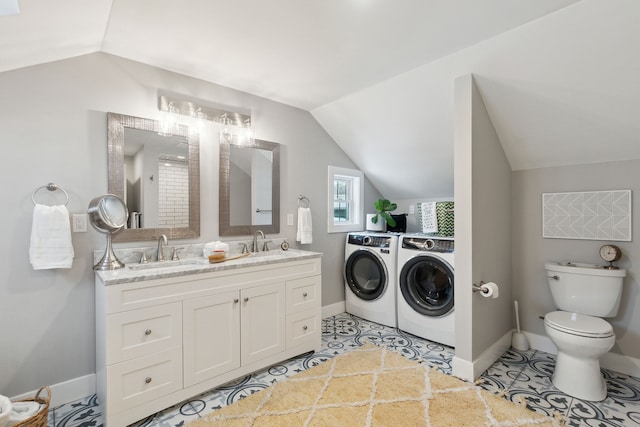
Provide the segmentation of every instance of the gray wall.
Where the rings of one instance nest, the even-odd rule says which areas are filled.
[[[32,67],[0,73],[0,139],[3,149],[2,181],[5,185],[0,220],[5,232],[0,242],[0,316],[2,327],[0,361],[0,394],[11,396],[33,390],[44,384],[54,384],[95,372],[94,298],[92,262],[92,250],[104,248],[105,238],[95,231],[72,235],[76,255],[72,269],[33,271],[29,263],[28,254],[32,209],[31,194],[38,187],[53,180],[70,194],[70,213],[86,212],[90,199],[107,191],[106,112],[113,112],[155,119],[161,118],[156,108],[159,89],[252,112],[257,138],[282,143],[281,174],[281,236],[286,236],[295,248],[295,227],[286,225],[286,213],[296,213],[298,193],[311,199],[315,242],[302,248],[324,253],[322,304],[327,305],[344,300],[341,266],[344,261],[344,233],[326,234],[327,165],[351,168],[356,167],[308,112],[244,93],[102,53],[98,53]],[[201,238],[183,243],[205,242],[218,239],[218,154],[217,133],[210,129],[201,134]],[[371,205],[380,195],[367,181],[365,185],[365,205]],[[48,202],[48,195],[40,192],[39,201]],[[141,246],[137,243],[119,246]]]
[[[404,213],[407,214],[407,233],[418,233],[422,232],[418,215],[418,204],[425,202],[452,201],[454,200],[453,195],[452,196],[435,198],[426,196],[422,198],[414,199],[408,199],[392,200],[397,204],[398,208],[392,214],[400,214]],[[412,207],[413,205],[414,213],[410,214],[411,205]]]
[[[472,165],[472,188],[473,255],[470,261],[473,265],[473,283],[494,282],[499,286],[499,297],[495,299],[482,298],[477,292],[472,294],[473,305],[472,320],[472,360],[476,359],[493,344],[512,329],[512,310],[511,227],[511,169],[476,84],[473,88],[472,133],[473,144]]]
[[[510,308],[512,289],[510,234],[511,208],[511,172],[508,162],[472,76],[466,75],[455,80],[455,138],[454,147],[455,169],[455,204],[456,250],[455,263],[456,285],[455,301],[456,353],[453,366],[455,375],[471,380],[476,377],[488,366],[472,366],[488,349],[512,328]],[[478,284],[482,281],[497,283],[500,290],[498,299],[489,299],[472,292],[472,284]]]
[[[598,251],[601,245],[609,242],[602,241],[542,238],[542,193],[549,192],[589,191],[627,189],[632,189],[632,230],[635,237],[640,226],[638,211],[640,213],[640,160],[625,161],[519,171],[512,172],[513,263],[515,297],[520,301],[521,326],[524,330],[545,336],[543,321],[537,317],[555,309],[548,285],[543,264],[547,261],[575,261],[602,264]],[[628,270],[618,317],[608,319],[613,325],[617,340],[612,352],[636,358],[640,357],[640,290],[634,267],[640,265],[640,248],[635,238],[630,242],[612,242],[622,248],[623,256],[618,265]]]

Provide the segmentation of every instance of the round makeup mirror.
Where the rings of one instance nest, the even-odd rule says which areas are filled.
[[[124,267],[124,263],[118,260],[113,251],[112,244],[112,234],[118,232],[125,226],[128,216],[128,210],[123,200],[116,196],[111,194],[107,194],[92,199],[88,208],[88,213],[91,224],[98,231],[107,235],[107,244],[105,253],[101,260],[94,266],[94,270],[112,270]]]

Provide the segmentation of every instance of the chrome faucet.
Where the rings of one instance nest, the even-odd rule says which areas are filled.
[[[165,260],[163,252],[163,244],[164,242],[165,247],[168,243],[166,235],[160,235],[158,239],[158,244],[156,256],[156,261],[163,261]]]
[[[263,239],[265,239],[265,236],[262,230],[257,230],[254,234],[253,238],[252,251],[253,252],[259,252],[258,242],[258,238],[257,237],[259,233]]]

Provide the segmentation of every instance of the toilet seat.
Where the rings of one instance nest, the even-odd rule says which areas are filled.
[[[600,318],[577,313],[561,311],[556,311],[546,314],[545,319],[545,325],[555,330],[573,335],[591,338],[606,338],[614,336],[613,327],[607,322]]]

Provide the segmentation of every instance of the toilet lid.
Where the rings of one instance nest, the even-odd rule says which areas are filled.
[[[612,326],[607,322],[600,318],[576,313],[560,311],[556,311],[547,314],[545,317],[545,324],[554,329],[575,335],[590,337],[606,338],[614,335]]]

